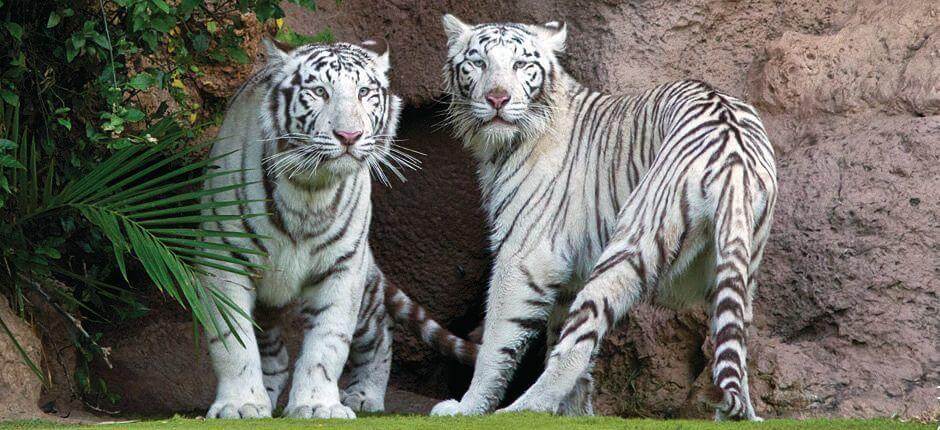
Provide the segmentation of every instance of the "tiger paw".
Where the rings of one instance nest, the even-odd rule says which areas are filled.
[[[225,419],[240,419],[269,418],[272,416],[270,406],[265,403],[241,403],[236,401],[216,400],[210,408],[205,417],[212,419],[218,418]]]
[[[384,411],[384,399],[380,398],[377,396],[371,396],[359,391],[352,393],[343,392],[342,404],[357,412],[380,412]]]
[[[540,401],[532,399],[528,396],[524,395],[505,408],[496,411],[497,414],[502,413],[525,412],[525,411],[534,412],[540,412],[555,413],[559,406],[557,402],[544,401]]]
[[[485,411],[470,407],[468,407],[461,402],[453,399],[446,400],[435,405],[432,409],[430,413],[431,416],[450,416],[463,415],[467,416],[476,415],[482,415]]]
[[[290,418],[297,418],[301,419],[318,418],[327,419],[331,418],[346,419],[355,419],[356,415],[351,408],[338,403],[331,405],[312,405],[304,404],[289,406],[285,409],[284,416]]]

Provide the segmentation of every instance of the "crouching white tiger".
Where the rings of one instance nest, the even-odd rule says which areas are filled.
[[[715,362],[712,370],[717,418],[757,419],[748,394],[745,334],[751,315],[755,276],[769,232],[777,188],[773,151],[754,108],[695,80],[668,83],[636,96],[610,96],[584,88],[561,69],[555,55],[564,49],[566,31],[563,25],[482,24],[470,27],[449,14],[444,19],[449,51],[443,74],[451,97],[449,116],[457,134],[477,159],[495,259],[487,301],[483,340],[470,387],[461,400],[439,403],[431,413],[439,415],[488,413],[497,407],[518,361],[547,319],[549,349],[545,371],[534,385],[505,410],[531,410],[570,414],[591,414],[591,361],[605,335],[641,297],[651,296],[675,306],[693,299],[711,301]]]
[[[399,172],[393,163],[414,168],[416,161],[393,146],[401,101],[388,90],[389,56],[384,42],[367,41],[358,46],[348,44],[308,45],[287,51],[266,41],[267,64],[242,86],[232,100],[211,155],[222,156],[220,170],[241,172],[235,175],[217,175],[204,185],[215,190],[241,181],[252,185],[213,196],[220,201],[246,200],[245,207],[211,212],[218,215],[241,213],[268,214],[262,217],[210,223],[206,228],[251,233],[241,240],[227,240],[230,244],[268,254],[263,260],[255,254],[234,256],[267,267],[252,278],[212,269],[204,280],[218,288],[227,298],[248,312],[265,309],[283,312],[287,305],[297,301],[306,334],[295,365],[285,415],[290,417],[355,418],[355,411],[382,411],[390,367],[392,339],[388,314],[419,332],[425,341],[466,363],[473,363],[477,346],[455,337],[432,320],[402,292],[389,285],[375,262],[368,241],[371,216],[370,171],[383,181],[387,180],[380,167]],[[281,328],[259,319],[257,332],[246,318],[236,317],[231,320],[245,346],[239,344],[220,315],[215,315],[221,333],[210,333],[208,341],[213,367],[218,378],[217,395],[207,414],[213,418],[269,417],[288,378],[288,353],[281,339]],[[344,365],[349,373],[347,385],[341,393],[338,385]]]

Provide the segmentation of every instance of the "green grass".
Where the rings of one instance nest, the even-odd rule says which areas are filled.
[[[0,430],[11,429],[90,429],[204,429],[247,430],[282,429],[363,429],[404,430],[441,429],[452,430],[491,429],[524,430],[535,429],[583,429],[598,430],[607,429],[630,430],[805,430],[823,429],[842,430],[908,429],[913,430],[935,430],[936,425],[884,420],[769,420],[762,423],[741,423],[688,420],[664,420],[626,419],[610,417],[567,418],[536,414],[514,414],[480,417],[433,418],[422,416],[379,416],[365,417],[354,420],[299,420],[273,419],[242,421],[206,420],[179,418],[82,426],[57,424],[40,421],[33,421],[0,423]]]

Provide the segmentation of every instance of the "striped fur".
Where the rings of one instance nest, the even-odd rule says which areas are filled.
[[[717,418],[757,419],[748,394],[745,336],[756,286],[754,281],[770,228],[777,187],[773,151],[756,111],[749,105],[697,81],[672,82],[634,96],[607,95],[584,88],[561,69],[555,54],[564,48],[566,32],[564,25],[487,24],[470,26],[449,15],[444,17],[449,53],[443,76],[452,99],[449,109],[454,130],[477,159],[495,262],[488,295],[484,334],[471,386],[460,401],[450,400],[436,405],[433,415],[479,414],[493,411],[502,399],[506,386],[527,346],[549,319],[549,352],[545,371],[532,387],[505,410],[532,410],[568,414],[591,414],[591,364],[603,338],[639,299],[647,296],[674,307],[701,300],[711,300],[715,360],[713,372]]]
[[[371,217],[371,175],[385,182],[385,170],[398,174],[398,167],[415,167],[416,162],[393,145],[401,101],[388,92],[388,52],[381,43],[363,42],[363,47],[348,44],[308,45],[286,52],[268,43],[268,63],[235,94],[211,155],[220,157],[220,171],[236,173],[215,175],[204,186],[221,189],[242,181],[251,184],[246,188],[235,187],[212,197],[220,201],[244,200],[248,203],[239,208],[224,207],[210,214],[263,213],[267,216],[207,223],[206,228],[264,235],[224,240],[245,250],[232,256],[264,266],[250,277],[208,268],[205,280],[233,303],[255,315],[284,313],[293,302],[303,321],[304,341],[296,362],[285,415],[292,417],[355,418],[355,411],[382,411],[390,368],[391,352],[391,319],[402,321],[437,349],[469,364],[475,357],[476,345],[461,341],[429,318],[424,310],[386,280],[375,261],[368,240]],[[219,313],[214,314],[220,333],[209,333],[209,350],[218,380],[217,395],[207,415],[213,418],[246,418],[270,415],[289,379],[289,359],[279,325],[257,317],[259,327],[253,330],[251,322],[237,315],[227,323]],[[339,381],[344,368],[349,378],[341,391]],[[356,140],[337,131],[362,133]],[[234,341],[232,329],[236,330],[245,347]]]

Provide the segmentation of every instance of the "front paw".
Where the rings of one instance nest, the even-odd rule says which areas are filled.
[[[483,411],[476,410],[472,408],[467,407],[459,401],[452,399],[440,402],[433,407],[430,413],[431,416],[450,416],[463,415],[467,416],[474,415],[479,415],[483,414]]]
[[[312,405],[302,404],[293,406],[289,405],[285,410],[284,415],[289,418],[307,419],[314,418],[328,419],[332,418],[343,419],[355,419],[356,416],[352,409],[339,403],[330,405]]]
[[[359,412],[384,412],[384,401],[374,396],[371,397],[364,393],[359,391],[352,393],[343,392],[342,404],[347,406],[353,410]]]
[[[504,413],[523,412],[527,411],[531,412],[548,413],[555,413],[559,406],[558,402],[544,401],[535,400],[526,395],[523,395],[507,407],[496,411],[497,414]]]
[[[206,416],[207,418],[212,419],[218,418],[225,419],[238,419],[269,418],[272,416],[269,404],[252,403],[230,400],[217,400],[210,408]]]

